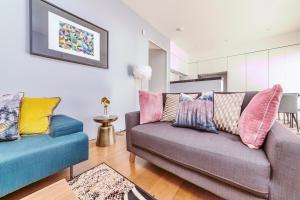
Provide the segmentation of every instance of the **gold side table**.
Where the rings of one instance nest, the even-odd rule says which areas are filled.
[[[111,146],[109,145],[115,144],[116,140],[115,135],[114,128],[112,124],[112,122],[116,121],[118,118],[118,117],[114,115],[113,115],[106,116],[100,116],[94,117],[94,121],[101,124],[98,129],[97,139],[96,141],[96,145],[102,147]]]

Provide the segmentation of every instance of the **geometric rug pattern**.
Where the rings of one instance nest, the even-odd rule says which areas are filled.
[[[78,199],[83,200],[145,200],[154,200],[155,198],[148,194],[126,178],[104,163],[103,163],[75,177],[68,182],[72,190],[76,195]]]

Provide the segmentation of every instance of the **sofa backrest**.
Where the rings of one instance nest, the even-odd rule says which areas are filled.
[[[181,94],[179,93],[162,93],[163,99],[163,108],[165,106],[166,96],[168,94]],[[200,94],[202,93],[196,92],[192,93],[183,93],[186,94],[198,94],[198,96],[202,95]]]
[[[256,91],[248,91],[250,92],[246,92],[242,105],[241,110],[241,114],[243,111],[247,106],[251,100],[258,92]],[[168,94],[181,94],[179,93],[162,93],[163,97],[163,106],[165,106],[166,96]],[[228,94],[237,93],[239,92],[217,92],[215,93]],[[184,93],[187,94],[199,94],[200,97],[201,93],[197,92],[193,93]]]
[[[246,92],[243,102],[241,109],[241,114],[247,106],[251,100],[258,92],[252,91],[250,92]]]

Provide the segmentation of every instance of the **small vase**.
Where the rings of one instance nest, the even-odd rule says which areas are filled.
[[[104,107],[104,112],[103,117],[108,118],[109,118],[108,110],[107,107]]]

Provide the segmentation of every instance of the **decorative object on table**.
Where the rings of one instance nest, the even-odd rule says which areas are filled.
[[[238,135],[238,123],[241,113],[241,109],[243,102],[245,94],[246,93],[214,93],[214,119],[213,117],[214,123],[215,123],[218,130],[225,131],[233,134]]]
[[[259,149],[263,143],[269,131],[275,122],[283,92],[282,88],[279,84],[273,86],[273,87],[262,91],[255,95],[245,109],[242,114],[239,121],[239,134],[244,144],[253,149]]]
[[[60,60],[102,68],[108,68],[108,31],[95,25],[60,8],[43,0],[30,0],[30,53],[32,54]]]
[[[104,109],[104,115],[102,116],[107,117],[109,117],[108,112],[108,106],[109,106],[111,102],[110,102],[109,98],[105,97],[104,96],[101,100],[101,104],[103,105]]]
[[[179,127],[191,128],[205,131],[214,133],[218,133],[218,132],[215,125],[213,121],[213,92],[209,92],[205,93],[197,99],[195,100],[191,97],[189,95],[181,94],[179,100],[180,101],[175,123],[172,125]]]
[[[126,178],[104,163],[102,163],[96,167],[74,178],[74,179],[68,182],[71,188],[76,195],[78,199],[83,200],[89,199],[100,200],[124,200],[122,199],[129,200],[134,200],[138,199],[142,200],[154,200],[155,198],[150,195],[137,186]]]
[[[96,122],[101,124],[98,128],[98,132],[97,136],[96,145],[102,147],[111,146],[109,145],[115,144],[116,141],[114,127],[111,123],[115,121],[119,118],[117,116],[113,115],[109,115],[108,117],[100,116],[95,117],[94,120]]]
[[[8,94],[0,96],[0,141],[8,141],[15,140],[19,138],[18,128],[19,112],[20,102],[24,95],[24,93],[20,92],[21,93],[13,94]]]
[[[163,112],[163,100],[162,93],[156,93],[144,91],[139,91],[139,95],[140,113],[140,124],[142,124],[159,121],[161,120]]]
[[[50,118],[52,117],[54,109],[55,109],[61,100],[59,97],[47,98],[30,98],[26,97],[22,99],[22,103],[20,111],[19,129],[19,133],[22,135],[40,134],[44,134],[48,133],[50,124]]]
[[[152,68],[150,66],[146,66],[147,65],[143,66],[135,67],[134,66],[133,73],[134,78],[141,81],[141,91],[143,88],[143,80],[150,80],[152,75]]]
[[[164,94],[166,95],[164,108],[163,111],[163,115],[161,121],[173,121],[175,120],[179,105],[179,100],[180,94]],[[200,95],[198,94],[187,94],[194,99],[198,96]]]

